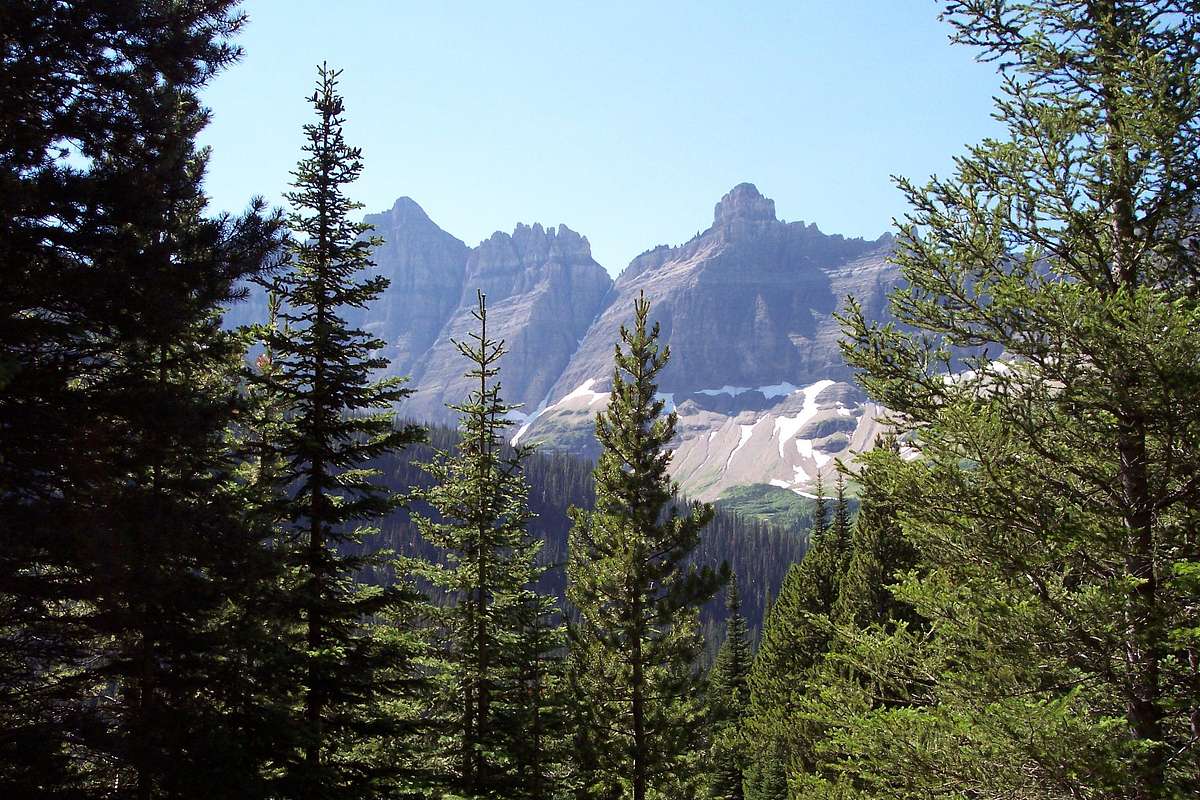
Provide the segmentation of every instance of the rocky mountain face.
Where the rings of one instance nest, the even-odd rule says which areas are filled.
[[[463,375],[464,361],[453,341],[465,341],[479,326],[472,313],[476,306],[476,289],[486,293],[489,336],[504,340],[510,350],[499,363],[506,401],[536,407],[561,375],[612,288],[612,282],[606,271],[592,259],[587,239],[563,225],[546,230],[538,223],[531,227],[519,224],[512,235],[497,233],[469,252],[456,306],[445,318],[432,344],[411,370],[416,393],[401,407],[404,415],[423,420],[453,421],[445,404],[460,402],[472,387]]]
[[[616,281],[610,302],[594,322],[544,404],[519,433],[520,440],[587,454],[594,453],[590,419],[607,403],[612,348],[621,325],[632,316],[633,301],[644,292],[673,356],[659,381],[664,400],[679,413],[679,436],[671,470],[686,492],[701,499],[713,499],[732,486],[761,482],[806,493],[819,475],[832,473],[835,459],[870,446],[878,429],[875,409],[856,388],[838,347],[840,331],[833,314],[847,295],[856,297],[871,317],[885,314],[887,292],[900,282],[897,268],[887,262],[892,243],[890,235],[871,241],[824,234],[813,224],[779,222],[773,204],[749,184],[740,184],[716,205],[713,225],[683,246],[651,250],[635,259]]]
[[[832,315],[849,294],[875,319],[886,314],[886,293],[899,283],[898,269],[889,263],[891,236],[869,241],[824,234],[814,224],[778,221],[773,203],[750,184],[740,184],[716,204],[712,226],[682,246],[655,248],[635,258],[614,282],[592,258],[588,239],[564,226],[518,225],[511,234],[499,232],[472,248],[439,228],[411,198],[400,198],[389,211],[365,218],[386,242],[375,252],[376,269],[392,282],[380,300],[351,319],[384,340],[389,374],[410,376],[415,393],[399,408],[402,416],[452,425],[457,417],[445,404],[462,401],[469,387],[455,342],[475,332],[476,290],[487,294],[489,335],[505,340],[510,350],[500,365],[504,398],[524,406],[514,440],[594,456],[593,415],[607,404],[613,350],[620,326],[631,319],[634,299],[644,293],[673,357],[659,379],[664,401],[680,415],[672,471],[688,495],[713,500],[731,487],[759,482],[807,494],[818,476],[831,474],[835,460],[870,446],[878,430],[875,409],[857,389],[838,349],[839,328]],[[236,321],[257,309],[242,306]]]
[[[463,298],[468,257],[472,251],[463,242],[439,228],[416,202],[406,196],[397,200],[390,211],[366,216],[364,221],[374,226],[373,235],[383,238],[383,244],[374,251],[373,257],[378,272],[389,278],[389,286],[370,308],[363,310],[355,322],[387,342],[386,354],[390,362],[388,372],[397,375],[410,375],[434,343]]]
[[[814,225],[778,222],[772,201],[761,196],[752,184],[739,184],[716,205],[713,225],[686,244],[673,248],[661,247],[637,257],[619,277],[612,301],[590,330],[553,392],[565,395],[588,378],[601,378],[611,370],[612,347],[620,327],[630,316],[634,300],[642,293],[652,302],[652,315],[661,325],[663,337],[672,344],[672,359],[661,377],[661,385],[676,393],[726,385],[757,386],[791,379],[807,382],[821,378],[847,379],[850,375],[837,347],[838,330],[830,317],[847,293],[874,301],[879,291],[876,278],[889,251],[890,236],[871,242],[822,234]]]

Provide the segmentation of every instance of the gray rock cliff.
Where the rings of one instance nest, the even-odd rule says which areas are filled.
[[[460,402],[471,387],[462,376],[466,363],[452,342],[466,339],[477,325],[471,314],[476,304],[476,289],[483,291],[487,298],[490,337],[505,340],[509,351],[500,363],[503,395],[508,402],[524,404],[526,412],[532,412],[557,381],[610,292],[613,282],[605,270],[592,259],[588,240],[564,225],[547,230],[539,225],[518,225],[511,235],[498,232],[469,252],[459,301],[414,372],[415,394],[400,407],[404,415],[423,420],[453,421],[453,413],[444,408],[447,402]]]

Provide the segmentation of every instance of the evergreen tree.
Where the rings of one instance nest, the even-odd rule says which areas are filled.
[[[412,654],[390,637],[372,635],[369,621],[389,615],[403,617],[414,595],[402,586],[384,587],[359,585],[355,576],[385,556],[361,545],[372,529],[359,525],[382,517],[398,505],[399,497],[375,481],[376,471],[364,466],[370,460],[420,439],[420,429],[395,426],[389,409],[409,393],[396,378],[372,382],[371,373],[386,366],[387,360],[373,355],[384,343],[346,324],[341,314],[374,300],[387,285],[385,277],[360,278],[379,239],[365,237],[370,227],[348,219],[357,207],[343,191],[362,172],[361,151],[346,144],[343,136],[344,104],[337,92],[338,73],[321,65],[312,102],[318,121],[304,126],[306,157],[297,165],[289,224],[301,238],[293,243],[291,269],[271,284],[283,303],[279,316],[286,326],[267,337],[274,356],[276,392],[293,417],[277,446],[285,466],[278,479],[289,494],[284,537],[293,565],[294,618],[303,626],[303,641],[296,644],[293,670],[286,675],[301,687],[302,709],[295,723],[301,734],[301,752],[288,759],[283,791],[291,796],[323,797],[360,791],[388,777],[358,749],[370,737],[386,736],[391,719],[374,713],[405,687],[404,670],[395,667]],[[390,769],[406,767],[404,754],[394,754]]]
[[[280,243],[280,223],[256,205],[243,217],[206,216],[202,182],[207,158],[194,144],[208,117],[196,95],[211,76],[238,57],[230,39],[243,23],[232,2],[182,2],[168,5],[17,1],[0,7],[0,284],[0,640],[0,784],[8,796],[235,796],[260,792],[261,739],[235,743],[226,731],[254,729],[261,714],[259,687],[244,677],[230,654],[249,650],[226,610],[244,604],[273,568],[241,510],[224,433],[237,411],[238,338],[219,329],[220,307],[236,299],[235,284],[268,268]]]
[[[801,716],[798,711],[804,688],[812,679],[830,645],[829,617],[837,598],[839,583],[846,569],[849,543],[846,534],[848,512],[841,488],[833,526],[829,525],[822,483],[818,479],[810,550],[799,564],[792,565],[764,623],[763,635],[748,678],[750,708],[743,731],[753,759],[747,772],[746,797],[755,800],[782,800],[788,796],[787,774],[811,767],[813,750],[821,730],[820,721]]]
[[[784,771],[790,797],[857,797],[865,785],[852,777],[855,764],[841,741],[848,719],[861,719],[881,709],[910,708],[919,704],[922,676],[906,671],[907,661],[892,658],[890,648],[877,646],[883,640],[902,652],[911,640],[928,629],[928,622],[914,613],[910,605],[894,597],[892,585],[916,565],[916,554],[899,527],[896,508],[881,492],[878,483],[868,474],[879,468],[879,462],[901,461],[894,437],[884,437],[870,453],[859,455],[858,481],[867,487],[852,525],[848,554],[837,582],[836,596],[828,614],[815,619],[827,636],[825,647],[807,671],[803,686],[797,686],[781,724],[813,732],[803,741],[802,758],[793,759]]]
[[[819,540],[824,538],[830,523],[828,505],[828,499],[825,495],[823,478],[819,473],[816,477],[814,486],[816,493],[813,501],[812,520],[809,532],[809,539],[810,549]]]
[[[1008,137],[969,148],[950,177],[919,186],[900,181],[913,209],[900,232],[897,255],[908,285],[893,295],[892,310],[907,329],[870,325],[853,306],[847,320],[850,358],[869,393],[892,411],[897,430],[921,458],[885,462],[870,480],[900,509],[902,531],[919,552],[921,579],[904,579],[896,595],[933,623],[930,635],[912,642],[881,636],[876,652],[907,650],[905,671],[925,678],[919,706],[852,719],[844,738],[857,779],[892,797],[975,796],[1158,798],[1194,795],[1200,773],[1200,692],[1195,681],[1197,528],[1200,518],[1200,347],[1195,244],[1200,183],[1200,46],[1193,7],[1169,0],[965,1],[945,5],[956,38],[1001,65],[1005,78],[997,108]]]
[[[850,553],[851,537],[851,517],[848,500],[845,493],[845,477],[839,470],[835,483],[835,498],[833,518],[831,524],[832,534],[837,542],[837,549],[848,558]]]
[[[884,436],[877,441],[872,453],[859,458],[865,462],[858,471],[863,491],[859,498],[860,506],[854,520],[845,575],[841,579],[832,613],[834,620],[842,624],[865,628],[871,624],[899,620],[918,621],[910,605],[896,598],[891,589],[899,573],[905,573],[917,566],[917,555],[912,545],[904,536],[899,524],[899,510],[892,499],[882,491],[877,481],[861,477],[870,471],[870,464],[883,459],[892,460],[899,458],[899,449],[894,436]]]
[[[649,302],[642,296],[635,302],[633,330],[622,328],[616,351],[610,405],[596,417],[596,434],[602,449],[595,471],[596,503],[593,512],[574,509],[568,565],[568,597],[579,616],[570,636],[577,663],[586,664],[589,673],[577,675],[587,714],[584,724],[603,730],[610,743],[600,751],[595,796],[610,796],[619,784],[621,795],[643,800],[652,792],[667,791],[687,776],[684,756],[692,747],[693,727],[699,716],[698,679],[693,665],[701,646],[696,630],[696,610],[713,595],[723,579],[710,568],[683,568],[682,561],[697,545],[701,531],[714,514],[711,506],[695,503],[683,515],[672,501],[675,488],[666,474],[671,452],[666,449],[675,432],[676,414],[663,415],[664,401],[657,399],[655,379],[669,359],[669,348],[658,347],[658,324],[648,330]]]
[[[712,740],[709,758],[710,784],[707,794],[713,798],[742,800],[744,772],[746,761],[740,727],[748,709],[749,698],[748,679],[752,658],[747,623],[741,612],[741,603],[736,577],[731,575],[726,591],[726,633],[724,642],[718,652],[708,677],[708,718]]]
[[[536,798],[549,796],[552,763],[546,757],[553,716],[557,651],[561,650],[554,601],[534,589],[547,567],[538,561],[542,542],[530,536],[527,528],[533,516],[528,504],[528,486],[522,467],[531,450],[524,447],[505,453],[503,432],[512,424],[506,415],[516,407],[502,402],[498,364],[505,352],[504,343],[489,337],[485,296],[480,291],[474,315],[480,329],[455,345],[470,365],[466,376],[477,383],[462,404],[449,406],[460,413],[461,438],[455,452],[442,451],[425,467],[436,483],[419,494],[437,515],[417,518],[423,538],[441,553],[440,563],[426,563],[417,570],[438,590],[440,607],[430,609],[441,630],[439,690],[449,733],[450,788],[457,795],[472,797]]]

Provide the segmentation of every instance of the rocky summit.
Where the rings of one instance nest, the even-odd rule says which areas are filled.
[[[606,403],[613,343],[640,293],[647,297],[673,355],[659,382],[665,404],[679,413],[679,436],[671,471],[687,493],[701,499],[713,499],[732,486],[763,483],[807,493],[819,474],[831,473],[836,459],[870,446],[877,431],[876,410],[857,389],[839,350],[840,329],[833,315],[847,296],[856,296],[868,315],[879,319],[886,311],[886,293],[900,282],[898,269],[887,261],[893,243],[888,235],[869,241],[824,234],[813,224],[779,222],[773,204],[748,183],[733,188],[715,207],[713,225],[684,245],[654,249],[636,258],[616,281],[611,299],[594,323],[543,404],[521,429],[520,440],[589,454],[594,451],[589,420]]]
[[[878,430],[877,410],[855,386],[838,347],[840,329],[833,315],[848,295],[856,297],[870,318],[886,315],[886,294],[900,282],[899,270],[887,260],[893,245],[889,234],[872,241],[825,234],[814,224],[779,221],[774,204],[750,183],[735,186],[715,206],[712,225],[684,245],[654,248],[635,258],[614,282],[592,257],[588,240],[566,226],[519,225],[510,233],[498,232],[472,248],[439,228],[411,198],[400,198],[390,211],[366,217],[385,242],[375,253],[376,269],[392,281],[386,293],[355,321],[385,341],[390,374],[410,376],[415,393],[399,409],[404,416],[428,422],[453,423],[456,415],[445,404],[460,401],[469,389],[455,344],[476,329],[472,316],[478,288],[487,294],[490,334],[506,341],[510,349],[501,365],[504,398],[523,405],[513,440],[594,456],[593,419],[607,403],[614,345],[638,295],[645,293],[673,357],[659,380],[665,406],[680,415],[672,473],[691,497],[714,499],[733,486],[763,483],[807,494],[818,476],[831,474],[835,460],[870,446]]]

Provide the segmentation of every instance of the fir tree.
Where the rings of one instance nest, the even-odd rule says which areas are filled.
[[[837,549],[842,552],[848,557],[850,552],[851,532],[851,516],[848,498],[845,493],[845,477],[839,470],[835,483],[835,496],[834,511],[831,526],[832,534],[837,542]]]
[[[885,436],[876,442],[873,453],[864,457],[865,462],[857,472],[864,490],[859,499],[860,507],[854,519],[845,575],[841,579],[833,612],[833,619],[842,624],[864,628],[871,624],[899,620],[917,621],[910,605],[896,598],[891,589],[901,575],[918,566],[916,552],[900,528],[899,509],[871,476],[861,477],[870,471],[870,463],[899,457],[899,449],[894,436]]]
[[[285,793],[311,798],[360,790],[386,778],[356,749],[369,737],[385,736],[389,719],[363,716],[405,687],[396,665],[411,654],[387,637],[372,635],[370,619],[401,615],[414,596],[403,587],[370,587],[358,584],[356,575],[384,557],[362,545],[371,528],[360,527],[398,507],[398,496],[375,481],[376,471],[365,466],[370,460],[420,439],[420,429],[395,426],[389,409],[409,393],[396,378],[372,382],[371,373],[386,366],[387,360],[373,355],[384,343],[348,326],[341,315],[376,298],[388,283],[384,277],[362,278],[378,239],[365,237],[370,227],[348,219],[358,207],[343,191],[362,172],[361,151],[346,144],[343,136],[344,104],[337,92],[338,73],[321,65],[312,102],[318,121],[304,126],[306,156],[295,169],[289,224],[301,238],[292,245],[292,268],[271,285],[284,303],[279,316],[286,326],[267,337],[274,354],[276,392],[293,417],[277,446],[285,467],[279,477],[289,496],[284,535],[293,561],[292,588],[296,618],[303,626],[303,642],[296,647],[294,676],[302,689],[302,708],[296,724],[301,734],[302,751],[286,763]],[[405,768],[405,755],[395,754],[390,767]]]
[[[753,800],[781,800],[788,797],[787,774],[811,766],[813,748],[820,735],[820,721],[802,718],[796,713],[803,687],[809,682],[830,647],[828,619],[837,598],[838,586],[846,567],[849,543],[845,531],[848,513],[843,490],[835,510],[834,526],[829,524],[822,483],[818,479],[811,544],[803,560],[789,569],[780,591],[765,620],[762,638],[748,678],[750,709],[744,728],[752,756],[745,795]]]
[[[970,785],[973,796],[1164,798],[1196,794],[1199,771],[1194,588],[1200,473],[1200,348],[1195,251],[1199,178],[1200,55],[1194,9],[1176,2],[1115,0],[1003,2],[972,0],[945,5],[955,38],[1001,66],[1005,82],[996,106],[1008,136],[969,148],[951,177],[920,186],[900,181],[913,208],[901,230],[896,255],[908,285],[893,295],[892,309],[906,329],[868,324],[856,307],[848,314],[849,357],[919,459],[888,461],[870,480],[901,509],[900,524],[920,556],[920,579],[903,580],[896,595],[934,623],[930,637],[909,644],[906,672],[926,677],[920,706],[848,720],[845,742],[857,779],[895,797],[930,797]],[[876,652],[897,652],[904,642],[883,636]]]
[[[676,414],[663,415],[664,401],[657,399],[655,379],[669,359],[669,348],[658,347],[658,325],[648,328],[649,302],[642,296],[635,302],[633,330],[622,328],[616,351],[610,405],[596,417],[596,434],[602,449],[595,471],[596,503],[592,512],[573,509],[568,571],[568,598],[579,614],[570,641],[578,663],[586,664],[589,672],[578,677],[589,725],[601,729],[610,742],[599,754],[597,796],[609,796],[618,784],[622,795],[641,800],[688,777],[681,757],[692,748],[691,735],[700,714],[697,677],[693,664],[700,647],[695,625],[696,609],[713,595],[723,579],[708,568],[684,568],[681,562],[697,545],[702,528],[713,518],[713,507],[694,503],[682,516],[672,501],[675,488],[666,474],[671,452],[666,449],[675,432]]]
[[[208,116],[196,96],[207,80],[239,55],[229,40],[243,22],[232,2],[178,3],[165,6],[32,2],[5,3],[0,16],[0,272],[0,596],[0,783],[9,796],[232,796],[260,792],[261,740],[242,747],[226,731],[253,727],[261,709],[259,689],[236,669],[229,654],[249,648],[226,609],[244,604],[272,568],[241,509],[223,432],[237,413],[238,338],[219,330],[220,307],[236,299],[235,284],[268,268],[279,243],[280,223],[256,205],[242,217],[207,216],[201,185],[207,159],[194,143]]]
[[[708,796],[725,800],[741,800],[746,760],[740,727],[749,707],[748,679],[752,658],[748,628],[741,611],[741,603],[736,577],[731,575],[726,591],[726,636],[708,675],[708,717],[712,741],[709,758],[710,782]]]
[[[521,466],[532,450],[523,447],[506,454],[503,433],[512,424],[506,415],[516,407],[502,402],[498,365],[506,347],[489,335],[485,296],[479,291],[474,315],[480,329],[455,345],[470,365],[466,376],[477,383],[463,403],[449,407],[460,413],[461,438],[455,452],[442,451],[425,467],[436,483],[420,494],[437,515],[417,518],[423,538],[441,553],[441,563],[427,563],[417,571],[439,591],[439,608],[430,609],[441,630],[439,685],[449,734],[450,788],[457,796],[478,797],[549,797],[552,762],[546,756],[555,713],[553,695],[557,691],[555,658],[562,645],[554,620],[558,615],[552,598],[537,593],[535,586],[547,567],[539,562],[540,540],[529,536],[528,486]]]

